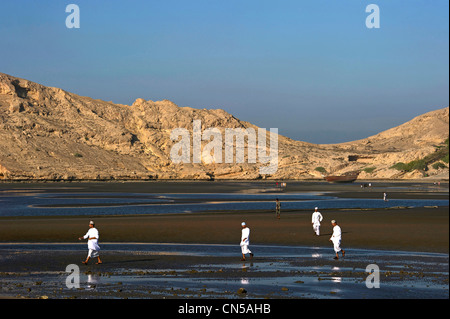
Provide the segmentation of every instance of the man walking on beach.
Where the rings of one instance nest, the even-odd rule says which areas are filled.
[[[281,204],[278,198],[276,200],[276,218],[279,219],[280,219],[281,209]]]
[[[334,246],[334,250],[336,255],[334,258],[335,260],[339,259],[338,252],[340,252],[342,253],[342,257],[345,257],[345,251],[340,247],[342,234],[342,230],[341,230],[340,226],[338,226],[336,221],[334,220],[331,221],[331,222],[333,226],[333,233],[330,239],[330,241],[332,241]]]
[[[78,238],[79,240],[84,239],[88,239],[88,255],[86,260],[81,263],[86,264],[87,264],[89,260],[91,257],[93,258],[97,257],[98,261],[96,264],[101,264],[102,262],[100,258],[99,253],[100,248],[98,244],[99,234],[98,230],[95,227],[94,221],[90,221],[89,226],[90,229],[88,231],[83,237]]]
[[[246,254],[250,254],[250,257],[253,258],[253,254],[250,250],[249,248],[249,244],[250,228],[248,228],[245,222],[242,222],[241,226],[242,226],[241,240],[240,245],[241,247],[242,257],[241,261],[245,261],[246,260],[245,257]]]
[[[312,215],[312,221],[313,229],[316,235],[319,236],[320,236],[320,223],[323,219],[323,218],[322,214],[318,211],[318,207],[315,207],[315,210],[313,214]]]

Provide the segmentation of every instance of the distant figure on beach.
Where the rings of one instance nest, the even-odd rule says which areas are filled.
[[[316,235],[319,236],[320,236],[320,223],[323,219],[323,218],[322,214],[318,211],[318,207],[315,207],[315,210],[312,215],[312,221],[313,229]]]
[[[88,239],[88,255],[86,260],[81,263],[86,264],[87,264],[89,260],[91,257],[93,258],[97,257],[98,261],[96,264],[101,264],[102,262],[100,258],[99,253],[100,248],[98,244],[99,234],[98,230],[95,227],[94,221],[90,221],[89,225],[89,229],[87,233],[82,237],[78,238],[79,240],[84,239]]]
[[[341,252],[343,257],[345,256],[345,252],[340,246],[341,242],[342,232],[340,226],[338,226],[336,221],[334,220],[331,221],[331,222],[333,226],[333,233],[330,239],[334,246],[334,250],[336,255],[334,258],[335,260],[339,259],[338,252]]]
[[[280,219],[281,211],[281,204],[278,198],[276,198],[276,218],[279,219]]]
[[[253,258],[253,254],[250,250],[249,248],[249,244],[250,228],[248,228],[245,222],[242,222],[241,226],[242,226],[241,240],[240,245],[241,247],[242,257],[241,261],[245,261],[246,259],[246,254],[250,254],[250,257]]]
[[[385,191],[383,195],[383,200],[385,201],[389,201],[387,199],[387,194]]]

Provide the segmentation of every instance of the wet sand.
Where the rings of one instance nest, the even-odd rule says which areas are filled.
[[[0,292],[5,296],[20,298],[78,299],[224,299],[246,300],[251,299],[393,299],[448,299],[448,255],[404,253],[388,253],[384,251],[348,250],[348,256],[339,260],[333,260],[326,250],[297,247],[298,255],[265,256],[266,247],[256,245],[252,248],[257,255],[243,263],[234,257],[203,253],[199,255],[186,253],[159,253],[138,250],[134,251],[106,250],[102,253],[103,265],[97,265],[93,262],[83,265],[77,261],[85,257],[85,251],[75,250],[0,250],[1,268]],[[367,276],[366,267],[375,263],[380,270],[380,289],[369,289],[366,285]],[[68,288],[65,283],[72,270],[66,272],[66,266],[76,264],[80,271],[80,287]],[[213,247],[208,248],[220,250],[224,247]]]
[[[72,242],[85,233],[90,219],[95,219],[103,242],[156,242],[231,244],[239,242],[241,221],[246,221],[252,230],[252,243],[259,244],[302,245],[328,246],[332,229],[330,221],[336,219],[343,230],[343,245],[348,247],[438,252],[448,252],[449,248],[448,207],[406,208],[399,207],[391,209],[369,209],[365,210],[353,209],[320,209],[324,217],[321,229],[321,236],[317,238],[313,235],[310,221],[312,210],[282,210],[281,220],[276,220],[274,211],[217,212],[163,215],[64,217],[0,217],[0,242]],[[332,184],[320,182],[289,182],[285,189],[275,188],[275,182],[187,182],[114,182],[100,183],[96,182],[62,183],[0,183],[0,192],[31,190],[44,192],[93,193],[99,192],[142,193],[272,193],[306,192],[320,192],[343,198],[382,198],[383,192],[388,191],[390,199],[430,198],[437,199],[448,199],[448,182],[438,186],[430,182],[373,182],[373,188],[360,188],[361,183],[343,184]]]
[[[101,242],[143,242],[166,243],[230,244],[240,243],[240,223],[245,220],[251,229],[251,239],[253,244],[268,244],[330,247],[329,238],[332,232],[331,220],[336,219],[343,232],[342,246],[346,247],[449,253],[449,215],[447,206],[437,208],[417,208],[358,210],[321,210],[324,217],[321,228],[321,234],[318,238],[313,234],[310,211],[282,211],[281,219],[276,219],[273,212],[215,213],[159,215],[141,216],[92,216],[101,235]],[[90,218],[82,217],[6,217],[0,219],[1,242],[42,242],[73,243],[87,231]]]
[[[0,217],[0,296],[35,298],[45,294],[53,298],[294,298],[369,298],[363,280],[367,275],[364,270],[368,263],[378,262],[381,266],[394,267],[382,277],[385,283],[401,282],[400,286],[382,291],[375,298],[448,298],[449,207],[414,208],[321,210],[324,217],[319,238],[313,234],[311,219],[312,211],[282,210],[281,219],[276,219],[273,211],[248,211],[240,213],[218,212],[211,213],[131,216],[49,217]],[[101,236],[100,245],[108,243],[167,243],[236,245],[236,257],[211,254],[207,256],[192,256],[167,252],[163,254],[135,251],[102,251],[103,265],[81,265],[87,253],[82,244],[78,250],[38,249],[22,250],[6,243],[78,243],[77,238],[85,234],[90,219],[94,219]],[[319,249],[320,258],[282,258],[255,254],[255,259],[243,266],[239,259],[240,223],[245,220],[251,229],[251,246],[272,245],[312,247]],[[255,191],[255,183],[227,184],[183,184],[154,184],[148,189],[148,184],[130,184],[122,186],[110,183],[108,191],[117,187],[117,191],[165,192],[169,189],[173,191],[212,192]],[[311,184],[292,186],[289,191],[311,190],[332,191],[343,197],[371,198],[384,190],[383,185],[368,191],[352,185]],[[448,197],[443,189],[428,185],[400,183],[397,190],[390,189],[391,198]],[[85,279],[83,289],[67,291],[63,283],[65,266],[74,263],[79,265]],[[334,252],[329,240],[332,230],[331,219],[337,220],[343,231],[342,247],[348,251],[345,260],[333,261]],[[236,294],[236,285],[241,286],[242,272],[260,283],[244,295]],[[352,249],[372,249],[381,251],[374,258],[352,257]],[[323,282],[332,282],[333,277],[346,278],[339,291],[332,287],[323,286]],[[410,251],[411,257],[404,253],[398,260],[391,256],[383,255],[383,251]],[[432,255],[417,264],[417,252],[440,253],[439,258]],[[105,191],[99,184],[89,184],[90,191]],[[94,276],[98,283],[90,285],[88,275]],[[295,293],[297,286],[301,286],[305,294]],[[274,281],[279,285],[277,289],[269,288]],[[314,293],[319,281],[321,286],[320,292]],[[44,283],[34,277],[47,277]],[[166,281],[167,277],[182,281]],[[40,183],[37,188],[50,186]],[[67,191],[74,191],[72,183]],[[413,287],[407,292],[405,285]],[[25,188],[31,185],[14,185]],[[324,279],[318,279],[322,272]],[[319,270],[312,274],[314,267]]]
[[[10,220],[6,223],[11,227],[1,235],[9,234],[12,243],[0,243],[0,298],[101,299],[232,299],[237,300],[260,299],[374,299],[448,299],[448,212],[443,209],[391,210],[381,212],[382,220],[375,218],[376,212],[339,212],[344,234],[343,246],[346,250],[346,258],[333,261],[334,252],[328,239],[332,229],[323,225],[321,237],[314,237],[307,221],[310,212],[283,213],[281,220],[276,220],[271,214],[249,213],[245,215],[212,214],[188,216],[104,217],[96,219],[103,239],[101,246],[102,265],[96,265],[94,258],[87,266],[80,263],[87,254],[86,244],[68,240],[74,235],[79,236],[78,228],[85,229],[85,218],[57,219],[31,219]],[[252,228],[251,248],[256,257],[240,262],[239,225],[243,216]],[[381,289],[368,289],[364,283],[367,277],[366,268],[369,264],[376,264],[381,270]],[[66,266],[76,264],[80,270],[80,289],[66,288]],[[161,252],[147,251],[141,247],[146,242],[161,242],[190,243],[179,252],[163,244]],[[265,245],[288,245],[279,247],[280,255],[267,254]],[[299,256],[283,256],[285,246],[298,251]],[[29,248],[20,248],[21,242],[32,242]],[[74,245],[73,249],[62,247],[64,241]],[[50,238],[55,238],[56,245],[45,245]],[[113,239],[122,243],[120,248],[114,247]],[[387,227],[385,221],[398,224]],[[425,254],[417,251],[442,252]],[[355,219],[355,214],[365,214]],[[221,245],[210,247],[214,242]],[[410,220],[404,222],[406,214]]]

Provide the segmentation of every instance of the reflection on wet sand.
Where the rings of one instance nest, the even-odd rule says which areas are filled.
[[[239,262],[239,247],[232,245],[133,244],[105,244],[105,250],[103,254],[104,264],[80,267],[81,275],[80,282],[82,289],[75,290],[64,287],[65,273],[48,270],[71,260],[85,252],[77,245],[62,246],[58,245],[0,245],[1,270],[4,275],[8,267],[25,262],[37,255],[53,258],[52,264],[28,263],[27,270],[15,271],[2,276],[2,291],[30,297],[45,295],[55,298],[86,298],[85,290],[89,290],[89,297],[102,298],[161,298],[165,297],[188,298],[241,298],[243,293],[237,293],[241,287],[245,289],[246,298],[448,298],[448,255],[436,253],[418,253],[378,250],[348,249],[349,253],[345,260],[331,260],[331,254],[324,248],[260,245],[252,246],[259,255],[250,262]],[[365,271],[366,266],[374,262],[381,268],[381,289],[368,289],[364,282],[368,275]],[[29,251],[27,255],[15,254],[25,248]],[[33,282],[38,276],[41,282],[37,287]],[[54,295],[55,287],[59,293]]]

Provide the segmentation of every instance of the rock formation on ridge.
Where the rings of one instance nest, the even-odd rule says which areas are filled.
[[[138,99],[131,105],[121,105],[76,95],[57,88],[48,87],[29,81],[0,73],[0,180],[104,180],[135,179],[139,180],[158,179],[275,179],[321,179],[323,174],[343,174],[347,172],[359,170],[361,179],[408,179],[421,178],[426,175],[448,179],[448,164],[437,158],[429,163],[427,173],[419,170],[401,171],[392,167],[399,162],[406,163],[429,156],[445,146],[444,142],[448,137],[449,107],[424,114],[404,124],[362,140],[339,144],[318,145],[294,140],[278,134],[278,170],[272,175],[260,175],[259,170],[261,163],[223,163],[219,164],[193,163],[176,164],[171,161],[170,151],[175,142],[169,136],[174,128],[185,128],[192,131],[193,119],[200,119],[203,129],[216,127],[223,133],[225,128],[259,129],[250,123],[240,120],[221,109],[203,110],[186,107],[179,107],[168,100],[154,101]],[[441,162],[440,168],[433,168],[431,164]]]

